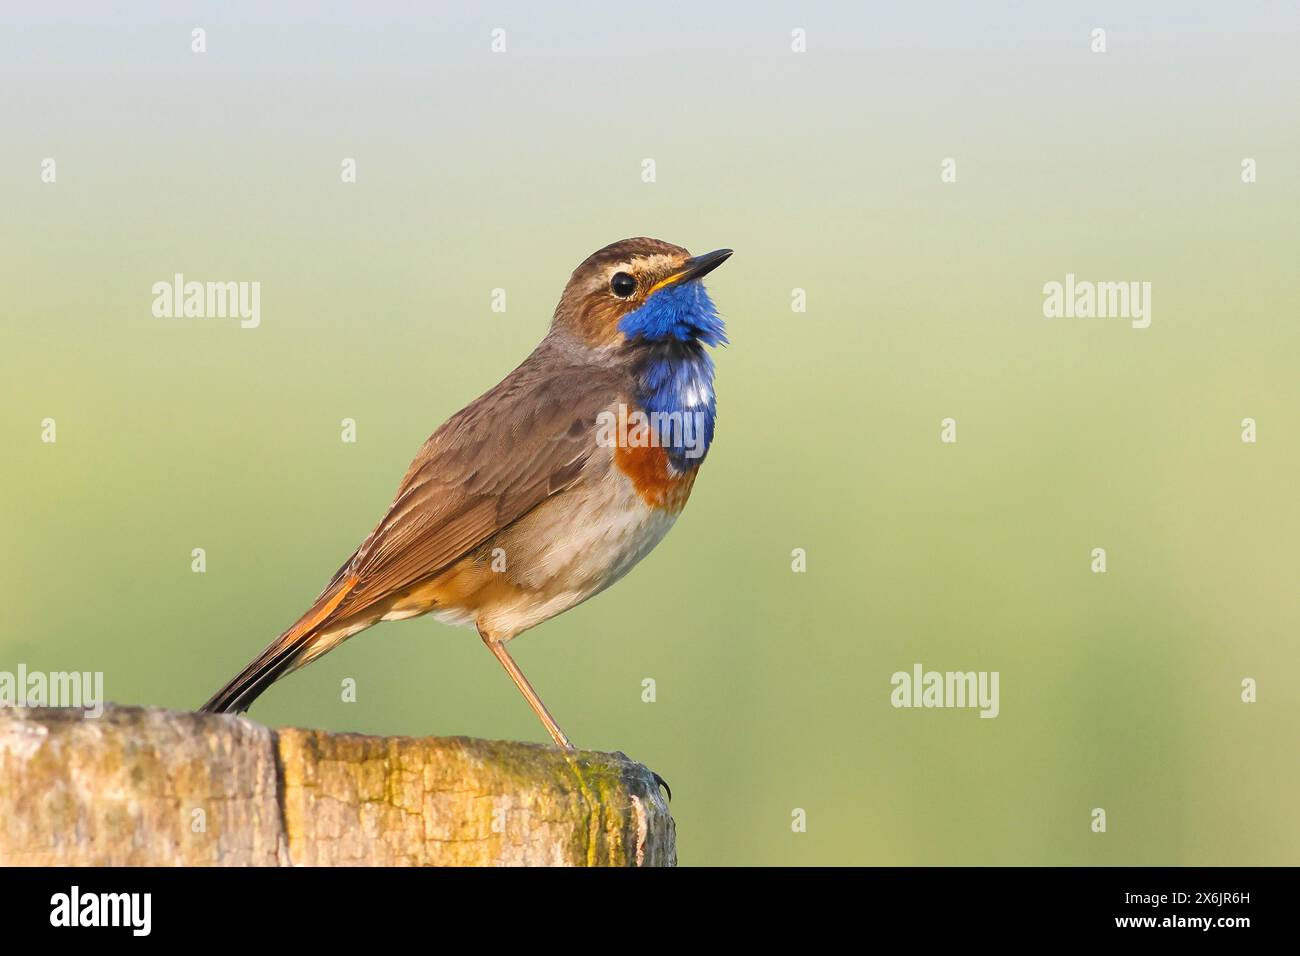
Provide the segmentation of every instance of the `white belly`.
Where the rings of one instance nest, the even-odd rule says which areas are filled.
[[[484,613],[484,622],[496,633],[516,635],[570,608],[616,582],[659,543],[676,520],[676,514],[647,505],[626,477],[612,469],[596,482],[585,482],[548,500],[495,540],[505,564],[503,575],[518,588],[518,596],[497,603]]]

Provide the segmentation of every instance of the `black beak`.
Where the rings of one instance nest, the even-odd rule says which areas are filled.
[[[654,285],[650,290],[651,294],[661,288],[700,278],[717,268],[728,258],[732,255],[733,249],[720,249],[704,254],[688,258],[680,269],[672,273]]]
[[[700,278],[717,268],[733,254],[733,249],[720,249],[687,259],[682,269],[678,274],[678,281],[687,281]]]

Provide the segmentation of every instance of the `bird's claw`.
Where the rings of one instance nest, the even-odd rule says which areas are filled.
[[[651,771],[653,778],[658,786],[662,788],[666,791],[668,799],[671,803],[672,797],[672,791],[670,785],[657,772]]]

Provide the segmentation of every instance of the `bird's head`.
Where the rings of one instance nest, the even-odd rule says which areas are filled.
[[[612,243],[588,257],[574,270],[557,307],[552,327],[574,335],[591,347],[602,348],[631,343],[697,342],[707,345],[726,343],[724,326],[700,280],[732,255],[726,248],[695,257],[677,245],[649,238],[631,238]]]

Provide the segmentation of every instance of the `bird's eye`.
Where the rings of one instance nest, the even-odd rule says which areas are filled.
[[[636,281],[633,276],[625,272],[618,272],[611,279],[610,284],[610,288],[613,294],[621,298],[626,298],[632,295],[636,288]]]

